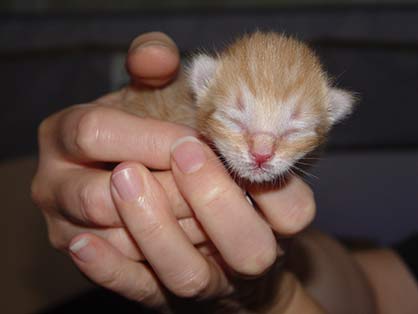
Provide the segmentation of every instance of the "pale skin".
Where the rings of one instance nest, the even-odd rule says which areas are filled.
[[[49,237],[53,246],[68,253],[81,271],[94,282],[119,294],[149,306],[170,310],[167,295],[215,300],[240,289],[232,279],[236,274],[253,277],[262,275],[283,252],[272,235],[292,236],[306,227],[314,218],[315,206],[312,191],[300,178],[293,177],[281,189],[249,191],[260,209],[262,216],[248,203],[242,191],[231,179],[213,152],[202,142],[177,140],[197,135],[194,130],[183,126],[133,116],[118,109],[128,95],[145,85],[159,87],[169,83],[175,77],[179,64],[179,53],[171,39],[160,33],[149,33],[135,38],[129,51],[126,65],[133,81],[129,86],[90,103],[69,108],[45,119],[39,129],[39,167],[32,184],[32,197],[42,210],[48,225]],[[327,286],[303,283],[307,290],[292,272],[285,272],[278,280],[278,294],[262,311],[266,313],[325,313],[327,295],[311,291],[326,291]],[[324,242],[322,238],[315,235],[302,237],[307,243]],[[359,289],[370,289],[361,273],[358,281]],[[369,257],[356,256],[371,282],[364,263]],[[109,163],[120,163],[113,170],[109,170]],[[314,253],[308,260],[316,261],[318,254]],[[359,264],[347,254],[350,263]]]

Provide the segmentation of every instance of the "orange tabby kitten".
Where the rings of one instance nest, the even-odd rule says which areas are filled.
[[[317,147],[325,138],[332,125],[350,113],[353,105],[353,96],[346,91],[332,87],[329,79],[313,51],[300,41],[273,32],[267,33],[255,32],[239,39],[215,56],[200,54],[192,59],[185,72],[180,73],[178,79],[166,88],[158,90],[144,90],[135,95],[127,104],[125,109],[140,116],[166,120],[187,125],[197,129],[206,140],[212,143],[232,174],[240,178],[259,183],[273,181],[291,170],[295,163]]]

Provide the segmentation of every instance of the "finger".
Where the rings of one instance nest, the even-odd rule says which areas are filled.
[[[177,219],[181,218],[185,218],[194,217],[194,215],[189,205],[185,200],[181,194],[178,188],[174,179],[171,171],[154,171],[152,174],[157,180],[163,188],[168,199],[171,207]]]
[[[158,277],[167,288],[178,296],[186,297],[211,295],[213,291],[219,291],[219,284],[225,284],[225,280],[219,280],[219,270],[214,269],[189,241],[177,223],[166,199],[162,188],[149,172],[141,164],[125,163],[118,166],[113,173],[111,187],[112,194],[122,219]]]
[[[48,226],[49,239],[53,247],[60,250],[67,250],[70,241],[75,237],[83,233],[89,233],[94,234],[108,241],[111,245],[119,250],[126,257],[136,261],[143,261],[145,258],[136,243],[128,232],[126,228],[122,227],[108,228],[90,228],[84,227],[71,223],[70,221],[59,218],[52,219],[48,216],[47,218]],[[200,248],[202,244],[206,243],[208,239],[200,224],[193,218],[184,218],[178,220],[178,223],[192,244]]]
[[[125,228],[90,228],[77,225],[65,219],[48,216],[47,217],[49,241],[54,248],[64,251],[67,251],[69,247],[69,243],[76,237],[82,234],[87,233],[93,234],[105,240],[118,250],[121,254],[130,259],[135,261],[144,260],[143,254],[142,253],[136,244],[132,239],[131,235],[127,232]]]
[[[267,224],[248,203],[242,191],[231,178],[213,152],[195,138],[185,137],[175,143],[172,149],[172,169],[174,177],[183,196],[187,201],[207,234],[229,266],[238,272],[248,275],[257,275],[263,272],[274,263],[277,253],[277,248],[275,239],[271,229]]]
[[[58,207],[62,215],[73,222],[85,226],[94,226],[111,227],[122,226],[122,223],[115,207],[110,193],[109,186],[111,172],[100,169],[79,167],[81,168],[77,168],[61,169],[59,178],[56,183],[52,186]]]
[[[79,168],[61,168],[59,178],[55,184],[51,185],[55,196],[57,205],[62,215],[73,222],[80,225],[98,227],[119,227],[123,226],[113,201],[109,187],[111,172],[106,170],[81,167]],[[157,172],[153,174],[161,185],[163,186],[176,219],[193,217],[193,214],[178,190],[170,171],[164,172]],[[192,226],[189,222],[186,226]]]
[[[141,118],[117,109],[99,106],[81,106],[75,107],[59,116],[55,120],[50,122],[51,134],[69,156],[73,159],[80,162],[116,162],[124,160],[136,160],[153,169],[168,169],[170,157],[169,149],[172,143],[180,136],[195,134],[195,131],[190,128],[180,125],[158,120]]]
[[[210,240],[209,239],[206,234],[199,222],[193,217],[189,217],[191,218],[182,218],[177,220],[184,233],[185,233],[191,243],[196,246],[206,242]]]
[[[128,52],[126,67],[131,76],[133,84],[140,85],[144,84],[154,87],[162,86],[170,81],[176,75],[180,62],[180,58],[178,50],[173,40],[162,32],[152,32],[141,35],[134,39]]]
[[[274,230],[281,235],[292,235],[302,230],[311,223],[315,215],[316,208],[312,190],[309,187],[303,180],[296,176],[291,176],[285,185],[280,188],[254,187],[250,187],[248,191]]]
[[[165,301],[165,297],[162,290],[152,272],[148,267],[141,263],[135,262],[125,257],[117,250],[102,239],[91,234],[82,234],[74,239],[71,243],[69,248],[70,254],[76,264],[81,271],[94,282],[101,286],[111,290],[127,298],[147,305],[153,307],[161,306]]]

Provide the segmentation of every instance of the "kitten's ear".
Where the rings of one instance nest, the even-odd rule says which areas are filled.
[[[204,96],[211,82],[215,75],[216,70],[218,66],[219,61],[215,58],[204,54],[199,54],[193,58],[188,70],[189,76],[189,83],[191,87],[193,92],[198,99]]]
[[[352,93],[341,89],[335,88],[329,88],[329,102],[328,109],[329,119],[332,125],[333,124],[343,119],[351,113],[353,109],[355,98]]]

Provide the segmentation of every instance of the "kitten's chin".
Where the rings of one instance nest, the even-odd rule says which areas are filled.
[[[288,172],[290,163],[285,162],[275,159],[266,163],[259,165],[249,158],[245,158],[245,154],[241,152],[237,153],[235,156],[226,152],[228,154],[222,154],[222,150],[219,148],[221,160],[229,171],[232,177],[239,183],[272,184],[281,183],[286,180],[286,175]],[[244,155],[244,157],[236,158],[236,155]]]
[[[251,183],[264,184],[269,184],[269,183],[273,184],[278,183],[284,180],[286,171],[274,172],[268,171],[261,168],[256,168],[258,169],[250,169],[243,171],[242,169],[238,175],[238,176],[247,181]]]
[[[279,184],[286,181],[287,174],[289,170],[289,166],[283,163],[267,164],[260,167],[253,163],[245,160],[233,160],[223,157],[224,164],[229,171],[232,177],[240,184],[252,183],[259,184]]]

